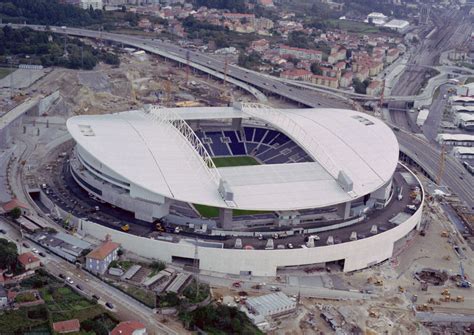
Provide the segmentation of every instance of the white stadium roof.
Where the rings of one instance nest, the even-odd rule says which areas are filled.
[[[276,110],[246,104],[243,108],[229,107],[205,107],[158,109],[148,112],[140,110],[104,115],[78,116],[69,119],[67,123],[68,130],[81,148],[131,184],[175,200],[212,206],[258,210],[294,210],[327,206],[345,202],[375,191],[391,180],[398,161],[398,143],[392,131],[384,123],[373,117],[354,111],[334,109],[298,109]],[[259,121],[283,132],[306,151],[315,160],[314,162],[216,168],[206,160],[207,153],[203,153],[194,133],[189,134],[190,128],[176,120],[239,118]],[[233,202],[224,201],[218,188],[222,180],[233,194]],[[352,181],[354,189],[347,191],[342,186],[346,180]]]

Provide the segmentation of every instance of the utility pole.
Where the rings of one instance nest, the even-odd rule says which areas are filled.
[[[190,64],[189,66],[190,60],[190,54],[189,49],[186,53],[186,87],[190,86],[189,85],[189,78]]]
[[[439,166],[438,174],[436,179],[436,183],[439,185],[437,186],[441,186],[441,183],[444,172],[445,166],[446,155],[445,144],[443,143],[441,147],[441,151],[440,155]]]
[[[199,268],[198,249],[198,241],[196,236],[195,239],[195,248],[193,266],[195,272],[196,270],[196,301],[199,296],[200,281],[199,278]]]
[[[14,57],[12,55],[9,59],[10,67],[10,99],[13,99],[13,61]]]
[[[83,45],[81,45],[81,69],[83,69]]]

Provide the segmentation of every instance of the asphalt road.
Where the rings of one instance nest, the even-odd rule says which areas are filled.
[[[449,50],[460,45],[468,38],[472,28],[468,17],[459,11],[450,10],[442,13],[434,12],[433,19],[435,26],[439,29],[428,39],[423,39],[414,50],[408,62],[413,65],[406,68],[391,91],[391,95],[400,96],[417,95],[426,79],[425,77],[429,72],[429,67],[434,65],[442,52]],[[389,105],[392,122],[401,128],[409,130],[416,129],[416,126],[407,114],[405,102],[391,102]]]
[[[185,65],[188,53],[190,65],[196,64],[219,72],[224,74],[225,62],[213,56],[200,52],[189,50],[181,47],[174,44],[155,39],[83,29],[75,28],[50,27],[54,32],[111,41],[143,49],[155,54],[167,56],[174,56]],[[274,94],[309,107],[346,108],[351,106],[342,100],[321,93],[293,88],[283,83],[279,80],[233,65],[229,64],[227,74],[228,76],[249,84],[263,91],[268,94]],[[37,30],[45,30],[45,26],[37,25],[26,25],[31,28]],[[24,25],[11,25],[15,28],[22,28]]]
[[[440,159],[440,150],[436,149],[426,141],[408,133],[403,131],[395,132],[400,145],[400,150],[409,156],[421,166],[424,168],[426,172],[434,178],[438,175]],[[458,161],[449,155],[446,155],[445,168],[441,180],[441,184],[449,187],[451,191],[456,194],[459,198],[465,201],[469,208],[474,209],[474,177],[470,175]]]
[[[438,30],[431,38],[421,43],[418,49],[412,55],[413,62],[421,66],[410,67],[402,76],[398,83],[398,90],[395,86],[392,90],[393,95],[413,95],[422,82],[424,77],[419,74],[426,68],[422,65],[432,65],[442,51],[451,49],[465,40],[472,29],[470,22],[466,16],[458,11],[452,10],[444,13],[436,13],[433,17]],[[334,98],[326,98],[316,92],[291,87],[267,76],[235,66],[229,66],[228,75],[271,93],[284,97],[310,107],[321,107],[344,108],[350,107],[345,103]],[[157,54],[166,54],[186,62],[186,54],[188,50],[172,44],[157,40],[153,40],[139,37],[73,28],[50,27],[58,32],[64,32],[71,35],[89,37],[99,39],[105,39],[144,49]],[[429,171],[433,171],[437,168],[439,161],[439,151],[431,147],[429,143],[405,133],[397,137],[406,154],[418,161],[419,165]],[[448,156],[443,182],[472,208],[474,204],[473,197],[474,190],[471,175],[463,181],[459,178],[465,169]],[[189,51],[190,62],[199,64],[203,66],[217,71],[224,72],[224,62],[215,59],[211,56],[199,52]],[[397,125],[404,129],[412,129],[411,120],[406,114],[404,105],[400,109],[395,104],[396,116],[391,119]],[[27,25],[35,30],[44,30],[45,26]],[[13,27],[21,27],[21,25],[13,25]]]
[[[91,298],[93,294],[100,297],[98,302],[106,309],[111,310],[104,304],[109,301],[114,307],[111,311],[118,314],[122,318],[129,320],[139,320],[145,324],[150,334],[178,334],[177,332],[164,325],[158,321],[156,313],[150,308],[142,304],[120,291],[105,283],[88,273],[77,268],[72,264],[53,254],[45,252],[47,250],[32,241],[28,240],[27,244],[45,253],[46,257],[39,257],[46,270],[57,277],[61,274],[72,279],[74,283],[70,285],[74,290],[79,291],[76,286],[78,283],[81,287],[80,293]],[[26,248],[22,245],[20,233],[5,220],[0,217],[0,228],[6,230],[6,234],[0,235],[0,238],[6,238],[16,243],[20,252],[32,251],[30,248]]]

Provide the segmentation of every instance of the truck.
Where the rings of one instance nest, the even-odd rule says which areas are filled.
[[[162,222],[157,222],[155,225],[157,231],[160,232],[165,232],[165,229],[161,223]]]
[[[126,225],[121,226],[121,230],[125,232],[127,232],[131,229],[130,228],[129,224],[124,224]]]

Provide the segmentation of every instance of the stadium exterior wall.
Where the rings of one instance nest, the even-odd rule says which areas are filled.
[[[253,276],[275,276],[279,267],[313,264],[341,260],[345,260],[344,271],[349,272],[365,268],[388,259],[392,256],[395,243],[420,224],[422,215],[422,204],[417,211],[406,221],[398,226],[379,234],[359,240],[334,245],[309,248],[303,248],[279,250],[250,250],[228,249],[198,247],[198,257],[201,270],[239,275],[241,271],[250,271]],[[194,243],[184,241],[173,243],[136,236],[115,230],[84,220],[79,228],[78,233],[104,239],[108,235],[116,242],[120,243],[124,249],[151,259],[159,259],[170,263],[173,256],[183,257],[193,259],[195,251]]]

